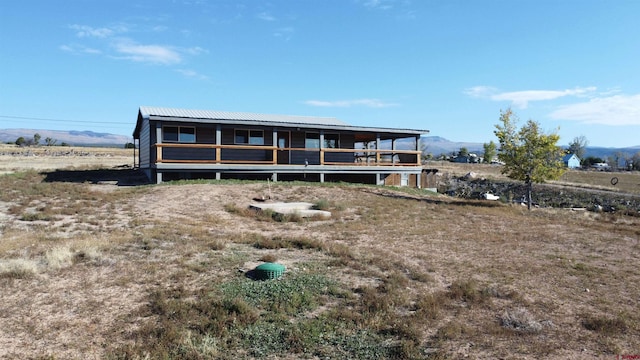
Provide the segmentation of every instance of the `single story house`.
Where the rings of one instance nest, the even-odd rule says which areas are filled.
[[[136,150],[134,165],[145,173],[151,182],[158,183],[171,180],[200,178],[211,179],[237,178],[244,179],[328,181],[341,181],[385,185],[385,179],[392,174],[397,174],[403,179],[418,178],[422,172],[420,144],[420,136],[429,132],[424,130],[353,126],[334,118],[315,117],[181,109],[156,107],[140,107],[133,136]],[[416,187],[420,186],[421,181],[415,181]]]
[[[568,154],[563,157],[563,161],[565,165],[566,166],[571,169],[578,168],[580,167],[580,159],[574,154]]]

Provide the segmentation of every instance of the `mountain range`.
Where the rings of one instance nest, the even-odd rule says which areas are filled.
[[[425,153],[429,153],[437,156],[441,154],[445,154],[449,155],[455,152],[457,153],[460,149],[464,147],[471,153],[476,153],[481,154],[484,152],[483,147],[483,143],[465,142],[459,142],[451,141],[442,137],[436,136],[428,136],[420,138]],[[637,146],[617,148],[590,146],[585,147],[585,157],[595,157],[605,159],[617,153],[621,153],[629,155],[633,155],[640,152],[640,145]],[[566,148],[569,146],[562,146]]]
[[[39,134],[41,137],[40,143],[44,144],[46,138],[50,138],[56,140],[56,144],[66,143],[75,146],[107,146],[111,147],[118,146],[123,146],[127,143],[133,142],[133,138],[126,136],[107,133],[99,133],[91,131],[67,131],[53,130],[31,129],[0,129],[0,142],[5,143],[9,142],[13,143],[20,137],[27,139],[33,139],[34,134]]]
[[[57,141],[57,144],[65,143],[76,146],[122,146],[133,141],[132,137],[107,133],[99,133],[87,130],[83,131],[36,130],[32,129],[0,129],[0,143],[14,142],[20,137],[27,139],[32,139],[34,134],[38,133],[41,137],[41,144],[48,137]],[[420,138],[425,153],[429,153],[436,156],[442,154],[451,154],[458,151],[462,148],[466,148],[469,152],[483,154],[483,143],[452,141],[439,136],[428,136]],[[640,152],[640,145],[636,146],[620,148],[594,147],[586,147],[586,156],[598,157],[604,159],[617,153],[632,155]],[[410,140],[404,145],[409,146]]]

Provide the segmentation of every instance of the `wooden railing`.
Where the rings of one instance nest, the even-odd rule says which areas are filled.
[[[374,166],[381,165],[404,166],[416,166],[421,165],[420,158],[421,152],[412,150],[368,149],[353,149],[331,148],[312,149],[308,148],[281,148],[274,146],[245,145],[189,144],[163,143],[154,145],[156,149],[156,163],[183,163],[224,164],[265,164],[278,165],[278,151],[286,151],[315,152],[319,153],[320,165],[351,165]],[[196,149],[211,149],[215,154],[215,159],[167,159],[163,158],[163,148]],[[272,152],[272,160],[256,160],[252,159],[232,160],[222,160],[222,149],[243,150],[263,150]],[[353,153],[353,161],[345,162],[325,161],[325,153]],[[407,161],[406,157],[415,158]]]

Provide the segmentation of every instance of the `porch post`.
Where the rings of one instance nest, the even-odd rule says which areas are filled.
[[[421,157],[422,155],[421,150],[420,135],[417,135],[416,138],[416,148],[415,150],[420,152],[417,156],[417,165],[421,165]]]
[[[324,165],[324,154],[325,156],[324,147],[324,130],[320,130],[319,135],[319,153],[320,157],[319,162],[320,160],[320,165]],[[323,182],[323,174],[321,174],[321,182]]]
[[[278,152],[277,154],[278,148],[278,133],[277,129],[274,128],[272,131],[272,144],[273,148],[272,155],[272,161],[274,165],[278,163],[278,158],[277,160]],[[275,178],[274,181],[275,182],[277,178],[277,174],[274,173]]]
[[[380,163],[380,151],[379,153],[381,142],[380,135],[378,132],[376,135],[376,164],[379,165]]]
[[[158,121],[156,124],[156,144],[162,144],[162,129],[161,125]],[[154,162],[158,162],[158,160],[162,161],[162,146],[157,146],[156,149],[156,161]]]
[[[325,176],[323,175],[325,175],[324,172],[321,172],[320,175],[320,182],[323,183],[324,183]]]
[[[396,145],[396,140],[394,137],[392,140],[392,165],[395,165],[395,159],[396,153],[395,155]]]
[[[215,155],[216,162],[219,163],[221,162],[221,147],[220,149],[222,135],[221,137],[221,125],[217,123],[216,127],[215,140],[216,144]],[[219,173],[216,173],[216,179],[219,180]]]

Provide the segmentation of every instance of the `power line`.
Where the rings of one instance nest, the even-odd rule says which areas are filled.
[[[60,122],[78,123],[99,124],[124,124],[131,125],[131,122],[118,122],[96,121],[85,121],[79,120],[59,119],[43,118],[29,117],[25,117],[5,115],[0,115],[0,118],[16,119],[25,120],[47,121]]]

